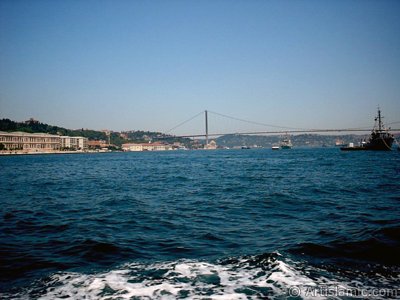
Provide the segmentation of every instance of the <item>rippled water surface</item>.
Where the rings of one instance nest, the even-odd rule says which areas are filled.
[[[400,298],[400,259],[400,152],[341,152],[337,149],[295,149],[278,151],[256,149],[249,150],[191,151],[21,156],[0,157],[0,298],[142,299],[258,299],[271,298],[284,299],[290,296],[332,298],[363,298],[364,292],[380,291],[374,298]],[[347,290],[347,295],[325,293],[326,289]]]

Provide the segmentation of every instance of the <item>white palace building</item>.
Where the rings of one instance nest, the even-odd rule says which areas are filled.
[[[17,151],[25,153],[40,152],[52,152],[66,149],[73,150],[87,150],[87,138],[81,137],[76,137],[62,136],[43,133],[10,132],[0,132],[0,144],[3,149],[7,151]]]

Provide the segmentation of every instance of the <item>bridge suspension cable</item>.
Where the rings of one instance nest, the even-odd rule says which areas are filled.
[[[399,124],[400,124],[400,121],[396,121],[394,122],[386,123],[386,125]]]
[[[301,130],[308,130],[310,129],[299,128],[282,126],[269,124],[262,123],[254,121],[251,121],[235,117],[230,116],[216,112],[211,111],[207,111],[209,112],[215,115],[216,115],[234,120],[243,122],[251,124],[258,125],[266,127],[278,128],[282,129]]]
[[[202,111],[197,114],[186,120],[180,123],[167,131],[166,130],[166,134],[170,133],[173,129],[174,130],[187,123],[204,113],[204,111]]]

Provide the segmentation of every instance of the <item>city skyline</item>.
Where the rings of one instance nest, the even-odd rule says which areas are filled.
[[[49,1],[1,1],[0,6],[0,117],[20,121],[33,117],[45,123],[72,129],[80,128],[123,130],[144,130],[166,132],[181,122],[206,109],[231,116],[260,123],[297,128],[344,128],[372,126],[371,122],[379,105],[387,123],[399,121],[400,107],[398,81],[400,77],[400,19],[400,3],[396,1],[236,1],[167,1],[140,2],[118,1],[53,2]],[[231,132],[265,130],[269,128],[210,116],[210,132]],[[198,117],[171,134],[198,134],[204,132],[204,119]]]

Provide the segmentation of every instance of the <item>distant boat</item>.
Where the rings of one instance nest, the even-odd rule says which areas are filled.
[[[369,141],[364,141],[360,143],[360,145],[355,146],[352,142],[346,147],[339,148],[344,151],[370,150],[385,151],[390,151],[394,140],[394,136],[390,133],[388,129],[385,128],[382,121],[381,112],[378,107],[378,115],[375,119],[375,125],[368,140]]]
[[[280,146],[281,149],[291,149],[293,146],[291,142],[291,140],[290,140],[288,135],[286,135],[286,137],[281,141]]]
[[[278,150],[281,148],[278,146],[272,146],[272,150]]]
[[[335,143],[335,146],[338,147],[342,147],[346,146],[346,144],[343,140],[339,139],[337,139]]]

